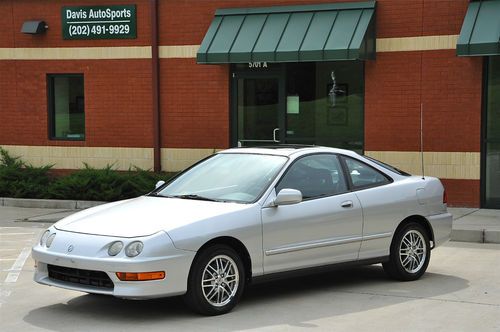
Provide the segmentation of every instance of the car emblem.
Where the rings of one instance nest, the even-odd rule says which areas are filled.
[[[73,245],[70,245],[67,250],[68,253],[73,251],[74,247]]]

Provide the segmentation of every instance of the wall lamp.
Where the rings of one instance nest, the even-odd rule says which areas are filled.
[[[44,21],[25,21],[22,27],[21,32],[27,34],[43,34],[48,28],[48,27]]]

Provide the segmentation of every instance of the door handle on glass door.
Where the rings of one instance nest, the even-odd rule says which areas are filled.
[[[274,142],[275,142],[279,143],[279,139],[276,138],[276,133],[280,130],[279,128],[275,128],[273,131],[273,138]]]

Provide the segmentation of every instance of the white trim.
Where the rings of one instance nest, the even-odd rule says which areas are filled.
[[[196,58],[196,55],[200,46],[201,45],[180,45],[176,46],[159,46],[159,57],[162,58]]]
[[[151,46],[133,46],[129,47],[67,47],[45,48],[0,48],[0,60],[76,60],[87,59],[91,60],[96,59],[150,59],[152,56]]]
[[[129,46],[125,47],[70,47],[36,48],[0,48],[0,60],[70,60],[93,59],[150,59],[152,56],[151,46]],[[390,38],[376,38],[376,45],[377,53],[386,52],[417,51],[442,50],[451,50],[456,49],[458,35],[437,35],[433,36],[404,37]],[[200,45],[164,45],[159,47],[159,57],[164,59],[187,58],[195,58]]]
[[[440,35],[438,36],[424,36],[414,37],[392,38],[380,38],[376,39],[376,49],[377,53],[382,52],[418,51],[456,49],[458,39],[458,35]]]
[[[424,152],[424,161],[425,175],[432,176],[444,179],[480,180],[480,152]],[[421,175],[421,153],[417,151],[365,151],[366,155],[387,163],[407,172],[416,175]]]
[[[24,161],[35,166],[54,165],[54,169],[79,169],[83,168],[85,163],[92,167],[101,168],[112,165],[114,169],[121,170],[127,170],[132,167],[136,166],[142,169],[149,170],[153,168],[153,148],[132,148],[110,147],[78,147],[56,146],[30,146],[0,145],[13,156],[19,156]]]

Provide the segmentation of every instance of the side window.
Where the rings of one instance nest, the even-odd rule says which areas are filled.
[[[277,193],[284,188],[295,189],[301,191],[304,199],[314,198],[333,195],[347,191],[347,186],[338,157],[331,154],[318,154],[304,157],[293,163],[275,188]]]
[[[85,122],[84,99],[84,78],[82,74],[47,74],[48,100],[49,124],[49,133],[50,139],[63,140],[85,140]]]
[[[391,182],[387,177],[377,170],[361,162],[354,159],[345,157],[344,158],[351,181],[355,189],[366,187],[376,186],[385,184]]]

